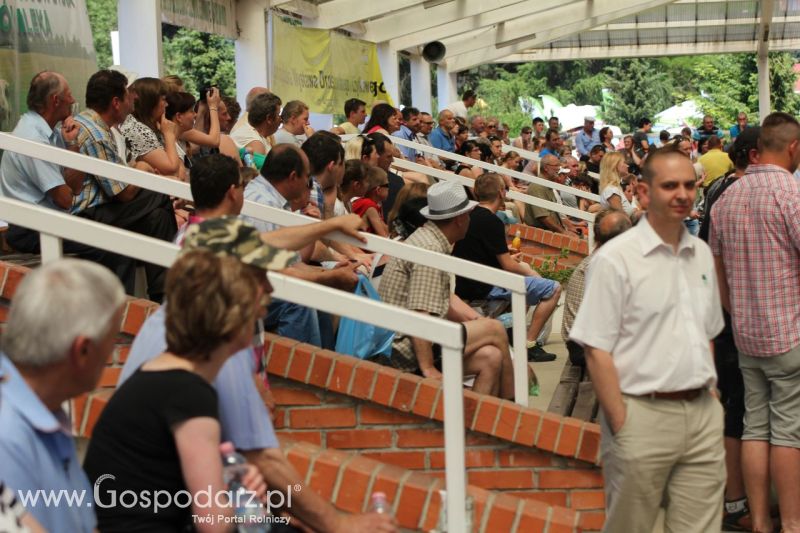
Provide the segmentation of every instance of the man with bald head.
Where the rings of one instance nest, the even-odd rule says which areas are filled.
[[[562,219],[560,214],[547,208],[526,204],[523,219],[525,224],[547,230],[571,236],[577,236],[578,234],[567,220]],[[552,154],[542,156],[540,177],[558,184],[558,177],[561,166],[559,159]],[[535,183],[531,183],[526,191],[528,195],[554,203],[559,203],[554,189]]]
[[[438,114],[438,127],[430,133],[429,138],[431,145],[435,148],[452,152],[456,151],[453,137],[451,132],[455,124],[455,119],[452,111],[445,109]]]

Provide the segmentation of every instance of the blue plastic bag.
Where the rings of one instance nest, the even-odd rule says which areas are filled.
[[[353,356],[363,359],[377,355],[391,356],[394,332],[380,327],[344,317],[340,320],[335,348],[336,352]],[[381,301],[377,291],[369,280],[363,274],[359,274],[355,294],[363,296],[376,301]]]

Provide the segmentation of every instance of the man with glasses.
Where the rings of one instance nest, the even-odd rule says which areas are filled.
[[[427,146],[432,146],[429,136],[433,129],[435,122],[431,114],[426,112],[420,112],[420,129],[416,136],[416,142]],[[436,155],[428,153],[420,152],[419,154],[429,166],[436,168],[441,168],[442,166],[440,159]]]
[[[562,218],[560,214],[543,207],[526,204],[523,219],[527,225],[567,235],[572,237],[579,236],[575,225],[566,218]],[[557,182],[558,173],[561,168],[560,160],[553,155],[545,155],[541,160],[541,177],[552,182]],[[554,203],[559,203],[554,189],[535,183],[531,183],[526,191],[528,195]]]

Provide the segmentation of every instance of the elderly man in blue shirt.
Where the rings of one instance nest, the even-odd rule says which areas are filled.
[[[436,148],[450,152],[455,152],[455,141],[451,133],[455,123],[454,115],[452,111],[445,109],[439,113],[438,118],[439,126],[428,135],[431,145]]]
[[[109,271],[98,265],[78,259],[63,259],[45,265],[27,275],[15,293],[3,338],[2,374],[9,377],[0,390],[0,480],[14,489],[35,519],[50,533],[80,533],[93,531],[96,527],[92,489],[77,457],[68,416],[62,408],[64,402],[94,389],[114,345],[121,323],[125,297],[121,284]],[[69,317],[54,328],[53,317]]]
[[[595,116],[586,116],[584,119],[584,128],[577,134],[575,142],[577,151],[578,151],[582,160],[588,159],[591,148],[596,145],[601,144],[598,130],[594,128],[595,120]]]

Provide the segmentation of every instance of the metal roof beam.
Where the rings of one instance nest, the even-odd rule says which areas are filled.
[[[334,0],[317,5],[318,17],[304,21],[304,26],[319,29],[332,29],[374,18],[381,17],[394,12],[401,11],[422,4],[427,0],[401,0],[381,1],[375,0],[371,1],[357,0]]]
[[[465,70],[510,54],[548,43],[570,35],[586,31],[594,27],[669,4],[675,0],[632,0],[624,4],[616,0],[584,0],[550,9],[535,16],[528,16],[507,21],[491,32],[487,32],[480,36],[447,43],[448,51],[446,59],[449,69],[456,71]]]
[[[582,59],[602,59],[647,57],[714,54],[731,53],[753,53],[757,51],[758,44],[755,40],[742,41],[713,42],[636,45],[581,47],[549,48],[531,50],[498,58],[493,62],[500,63],[518,63],[536,61],[562,61]],[[800,39],[788,39],[770,42],[770,49],[774,51],[790,51],[800,49]]]
[[[448,33],[447,25],[468,18],[473,25],[489,25],[494,24],[495,19],[503,16],[492,13],[507,7],[516,5],[519,10],[524,0],[462,0],[458,2],[451,2],[431,7],[427,7],[423,4],[393,14],[369,21],[366,25],[365,39],[376,42],[396,39],[400,37],[415,34],[412,40],[419,41],[405,47],[407,48],[453,35]],[[393,42],[392,46],[399,44]]]

